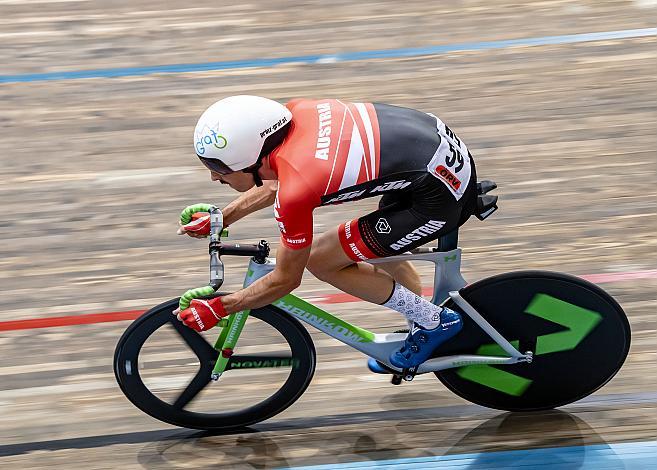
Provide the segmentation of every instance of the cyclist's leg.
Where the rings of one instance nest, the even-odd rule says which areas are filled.
[[[380,269],[376,269],[368,263],[360,263],[369,259],[400,254],[435,239],[457,227],[461,221],[462,204],[458,203],[438,180],[427,173],[426,184],[414,190],[411,204],[390,204],[372,213],[342,225],[336,230],[326,232],[314,240],[307,268],[318,278],[350,294],[371,302],[382,304],[389,300],[393,285],[392,276]]]
[[[398,262],[378,263],[374,266],[375,270],[382,270],[386,272],[397,282],[416,294],[421,296],[422,288],[421,279],[419,273],[410,261],[396,261]]]
[[[381,304],[389,298],[392,291],[393,280],[419,295],[421,289],[420,276],[410,262],[402,262],[380,263],[375,266],[362,263],[356,264],[353,259],[347,256],[342,248],[337,228],[314,238],[307,269],[319,279],[355,296],[374,303]],[[386,207],[390,210],[399,210],[411,208],[412,203],[411,199],[397,194],[387,194],[382,197],[379,204],[379,208]]]
[[[378,270],[368,263],[357,263],[344,252],[339,238],[338,229],[334,229],[314,238],[308,263],[307,268],[315,277],[334,286],[343,291],[367,301],[379,304],[383,303],[389,298],[393,288],[394,282],[392,277],[382,270]]]
[[[441,324],[443,309],[393,281],[390,275],[368,263],[358,262],[378,257],[401,253],[438,237],[441,233],[450,231],[458,225],[460,213],[456,204],[452,204],[447,210],[443,209],[440,215],[426,215],[419,212],[412,207],[406,208],[387,206],[357,220],[350,221],[335,230],[327,232],[314,240],[308,265],[308,269],[318,278],[348,293],[368,301],[386,306],[402,314],[408,322],[426,329],[434,329]]]
[[[400,211],[391,211],[385,208],[368,215],[359,220],[359,232],[377,254],[390,255],[410,250],[450,232],[467,220],[472,200],[476,191],[476,183],[474,177],[468,184],[468,189],[460,200],[456,200],[445,186],[429,175],[413,192],[414,202],[410,208]],[[402,369],[415,367],[428,359],[435,349],[458,333],[462,327],[462,322],[459,314],[447,308],[436,306],[418,296],[409,297],[409,293],[395,286],[391,299],[383,305],[400,312],[413,322],[404,345],[392,352],[389,358],[391,364]],[[377,368],[369,363],[371,370],[378,372]]]

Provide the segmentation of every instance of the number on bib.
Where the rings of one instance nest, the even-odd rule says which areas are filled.
[[[457,200],[461,198],[467,187],[470,178],[471,170],[469,152],[466,145],[457,137],[455,133],[438,118],[431,114],[429,114],[437,120],[437,128],[440,139],[440,143],[433,157],[427,167],[428,171],[447,186]]]

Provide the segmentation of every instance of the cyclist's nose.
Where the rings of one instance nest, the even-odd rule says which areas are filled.
[[[212,171],[210,171],[211,181],[222,181],[221,179],[221,175]]]

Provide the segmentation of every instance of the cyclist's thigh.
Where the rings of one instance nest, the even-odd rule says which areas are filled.
[[[353,263],[353,260],[340,250],[340,240],[337,232],[334,228],[314,237],[312,245],[309,259],[307,263],[307,268],[314,274],[324,271],[333,271],[341,269]]]

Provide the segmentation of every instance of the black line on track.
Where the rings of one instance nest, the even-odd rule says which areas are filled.
[[[18,455],[36,451],[53,451],[71,449],[85,449],[103,447],[121,444],[137,444],[157,441],[182,440],[194,437],[198,437],[199,431],[172,429],[174,430],[160,430],[101,435],[84,437],[32,442],[16,444],[4,445],[0,446],[0,457],[4,457]]]
[[[318,417],[311,417],[295,418],[268,423],[262,423],[249,428],[243,428],[226,432],[212,432],[174,429],[170,430],[160,430],[124,433],[32,442],[15,444],[0,445],[0,457],[23,454],[35,451],[95,448],[121,444],[151,443],[157,441],[186,440],[212,436],[244,434],[327,427],[333,426],[362,424],[380,421],[397,421],[409,419],[446,418],[476,415],[480,417],[489,418],[501,412],[474,405],[454,406],[396,410],[333,415]]]
[[[452,418],[465,418],[489,419],[508,412],[490,409],[477,405],[472,404],[438,407],[388,410],[382,411],[332,415],[317,417],[303,417],[271,422],[265,422],[251,427],[222,432],[214,432],[174,429],[155,430],[41,441],[4,445],[0,445],[0,457],[14,456],[36,451],[53,451],[71,449],[86,449],[125,444],[151,443],[161,441],[179,441],[214,436],[283,431],[364,424],[376,422]],[[650,404],[657,406],[657,392],[641,392],[592,396],[562,408],[563,411],[593,411],[601,409],[617,409],[624,405],[637,404],[643,406]],[[544,412],[534,412],[537,417],[542,413],[552,413],[548,410]]]

